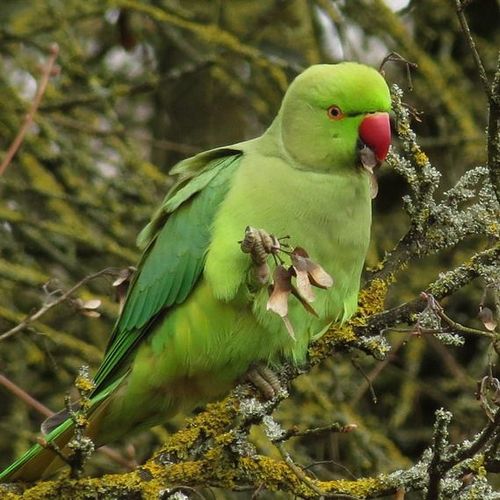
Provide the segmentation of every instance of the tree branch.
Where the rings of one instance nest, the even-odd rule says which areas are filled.
[[[57,44],[53,44],[50,48],[50,55],[44,67],[41,79],[38,86],[38,89],[32,104],[26,116],[23,124],[19,130],[17,135],[11,144],[0,166],[0,176],[2,176],[18,150],[21,145],[28,130],[34,119],[35,114],[40,104],[46,89],[49,80],[52,75],[54,69],[54,65],[59,52],[59,48]]]
[[[85,277],[68,290],[60,295],[57,299],[47,303],[34,313],[28,316],[13,328],[1,334],[0,335],[0,341],[4,340],[21,331],[40,318],[50,310],[59,304],[69,299],[76,290],[88,283],[88,282],[104,275],[117,275],[120,269],[112,268],[106,268],[104,269]]]

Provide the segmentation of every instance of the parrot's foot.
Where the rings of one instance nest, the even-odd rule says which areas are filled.
[[[254,385],[265,398],[265,399],[270,400],[276,397],[281,392],[282,388],[278,378],[275,372],[266,366],[262,365],[258,365],[250,368],[246,374],[245,379]]]
[[[257,288],[265,285],[269,282],[270,276],[270,269],[267,263],[267,259],[270,254],[276,256],[281,249],[280,238],[268,233],[264,230],[247,226],[244,238],[240,243],[242,252],[250,254],[254,265],[252,280],[256,282]]]

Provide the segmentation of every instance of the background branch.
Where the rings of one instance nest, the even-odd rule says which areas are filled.
[[[26,134],[34,119],[35,114],[39,107],[46,89],[48,83],[51,76],[53,76],[54,66],[56,60],[59,52],[59,48],[57,44],[52,44],[50,48],[50,55],[42,71],[42,74],[35,97],[20,129],[19,130],[17,135],[7,151],[3,160],[0,166],[0,176],[2,176],[21,145]]]

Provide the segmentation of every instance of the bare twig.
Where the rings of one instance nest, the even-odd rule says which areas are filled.
[[[54,65],[59,52],[59,48],[57,44],[52,44],[50,48],[50,55],[43,69],[42,75],[37,92],[30,108],[25,118],[24,122],[14,140],[11,144],[0,166],[0,176],[3,174],[15,155],[21,145],[28,130],[34,119],[35,114],[40,104],[49,80],[53,73]]]
[[[360,387],[356,394],[352,397],[351,404],[354,408],[359,402],[367,390],[369,389],[372,396],[372,401],[377,402],[377,399],[372,385],[374,381],[380,374],[395,358],[398,351],[409,340],[411,330],[405,330],[406,335],[400,338],[392,348],[390,354],[382,361],[377,364],[367,375],[363,374],[365,381]]]
[[[500,203],[500,140],[499,136],[500,126],[500,52],[498,56],[497,65],[492,85],[487,77],[486,72],[472,35],[465,15],[464,10],[468,3],[463,0],[455,0],[458,18],[467,43],[474,59],[483,88],[488,100],[489,107],[488,128],[488,166],[492,183],[496,194],[497,199]]]
[[[21,331],[37,320],[54,307],[70,298],[75,291],[90,281],[107,274],[110,275],[116,275],[119,271],[119,269],[113,268],[106,268],[102,270],[87,276],[81,280],[68,290],[62,294],[56,299],[42,306],[39,310],[28,316],[16,326],[0,335],[0,341],[4,340]]]
[[[293,437],[300,437],[314,435],[328,432],[337,433],[348,433],[356,430],[357,426],[356,424],[349,424],[345,425],[335,422],[328,425],[320,427],[302,430],[294,427],[286,431],[283,435],[278,438],[273,440],[274,443],[282,442],[287,440]]]
[[[285,449],[283,443],[279,442],[275,444],[281,455],[283,459],[293,473],[295,474],[298,479],[304,483],[312,490],[320,496],[324,496],[327,494],[317,487],[314,483],[301,468],[297,466],[289,454]]]
[[[477,49],[474,39],[472,35],[464,12],[465,4],[462,0],[455,0],[457,13],[460,24],[473,58],[478,70],[478,74],[488,99],[491,100],[491,91],[490,84],[487,77],[484,66]]]
[[[16,397],[22,401],[28,406],[32,408],[42,415],[46,417],[51,417],[54,413],[50,409],[34,398],[20,387],[13,382],[4,375],[0,373],[0,385],[2,386],[10,392]]]
[[[401,63],[405,65],[407,77],[408,82],[409,90],[413,90],[413,84],[411,76],[411,69],[418,69],[418,64],[409,61],[398,53],[393,51],[386,55],[382,61],[379,67],[379,72],[384,76],[384,67],[387,62],[392,62]]]
[[[498,55],[497,65],[493,81],[489,103],[488,134],[488,167],[491,180],[497,199],[500,204],[500,52]]]
[[[455,331],[470,335],[480,336],[487,337],[491,339],[495,339],[499,336],[493,332],[472,328],[461,324],[456,322],[452,318],[448,317],[441,306],[435,310],[436,312],[440,318],[441,318]]]
[[[37,440],[38,444],[44,448],[50,450],[62,460],[62,462],[71,465],[69,460],[68,458],[54,441],[49,441],[42,437],[38,437]]]

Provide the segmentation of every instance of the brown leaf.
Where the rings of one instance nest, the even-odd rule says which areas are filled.
[[[497,327],[497,323],[494,317],[492,310],[489,308],[480,306],[480,310],[478,314],[479,319],[481,320],[486,329],[490,331],[494,331]]]

